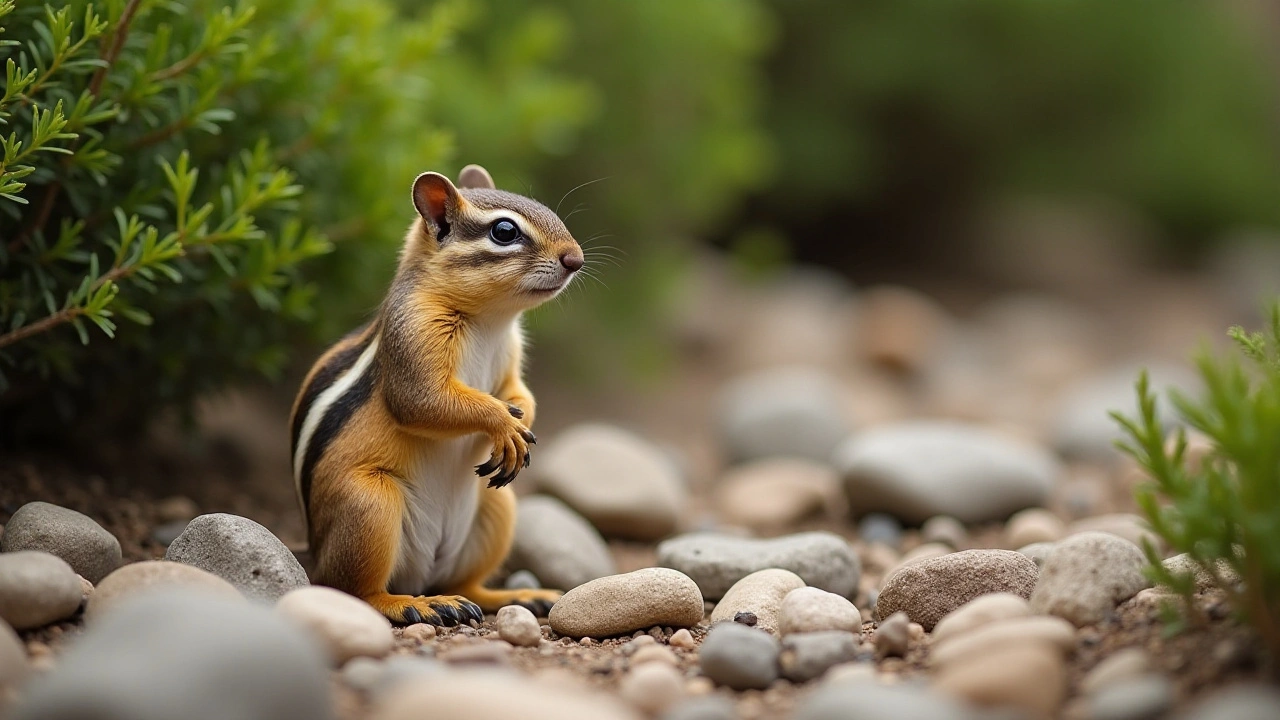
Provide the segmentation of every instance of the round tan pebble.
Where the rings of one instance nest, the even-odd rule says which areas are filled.
[[[1093,694],[1104,688],[1117,683],[1147,674],[1153,669],[1152,656],[1145,650],[1137,646],[1119,650],[1105,658],[1087,673],[1081,682],[1081,691],[1086,694]]]
[[[696,676],[685,681],[684,688],[686,693],[691,696],[698,696],[711,694],[715,688],[715,684],[711,679],[704,676]]]
[[[1053,716],[1064,700],[1067,688],[1067,673],[1062,655],[1056,648],[1040,643],[1019,643],[997,646],[964,662],[946,666],[935,676],[934,687],[980,706],[1014,708],[1032,717],[1045,718]]]
[[[873,663],[854,661],[840,664],[830,668],[821,681],[824,684],[871,682],[876,681],[876,670]]]
[[[682,628],[675,631],[670,639],[669,644],[673,647],[684,649],[693,649],[697,647],[697,643],[692,634],[686,629]]]
[[[958,552],[904,566],[887,578],[878,597],[875,612],[880,619],[900,610],[906,612],[911,620],[930,630],[946,615],[973,599],[990,593],[1009,592],[1028,598],[1036,586],[1039,570],[1031,559],[1014,551],[981,549]]]
[[[813,587],[803,587],[790,591],[782,601],[778,618],[780,635],[836,630],[860,633],[862,622],[859,610],[847,598]]]
[[[1006,547],[1019,548],[1036,543],[1058,541],[1065,535],[1066,529],[1065,523],[1055,514],[1043,508],[1030,508],[1014,514],[1007,523],[1005,533]]]
[[[734,584],[712,611],[710,619],[712,624],[732,620],[739,612],[752,612],[757,618],[755,627],[776,634],[778,630],[778,614],[784,598],[793,590],[805,587],[805,582],[795,573],[780,568],[770,568],[749,574]]]
[[[227,581],[209,572],[186,564],[161,560],[127,564],[115,570],[98,583],[86,607],[85,618],[87,623],[91,623],[124,601],[142,594],[169,588],[189,588],[207,596],[243,599],[241,592]]]
[[[1076,648],[1075,628],[1068,621],[1052,616],[1030,616],[992,623],[949,638],[933,645],[927,662],[931,665],[940,667],[955,662],[970,661],[994,649],[1013,644],[1041,644],[1055,648],[1062,655]]]
[[[648,645],[637,650],[631,657],[630,663],[632,667],[649,662],[658,662],[669,665],[674,667],[678,664],[678,660],[673,652],[665,646],[657,645]]]
[[[437,629],[432,625],[425,623],[417,623],[404,628],[402,632],[402,637],[422,642],[433,640],[437,637]]]
[[[663,663],[649,662],[632,668],[622,680],[619,687],[620,695],[630,704],[645,713],[651,715],[660,715],[684,697],[684,691],[681,674],[675,667]]]
[[[82,594],[83,601],[87,602],[95,590],[93,583],[82,576],[77,576],[79,580]]]
[[[1029,602],[1022,597],[1011,593],[991,593],[974,599],[954,610],[941,619],[933,630],[933,638],[935,642],[941,642],[947,638],[993,622],[1032,615]]]
[[[596,579],[570,590],[551,608],[549,624],[556,633],[573,637],[606,637],[655,626],[689,627],[703,620],[703,597],[696,583],[686,575],[670,568],[647,568],[629,573]]]
[[[945,545],[955,550],[963,549],[968,540],[968,532],[962,523],[955,518],[945,515],[940,515],[929,518],[921,525],[921,538],[926,543],[937,543]]]
[[[798,458],[777,457],[758,460],[732,469],[717,485],[717,500],[724,516],[730,524],[740,525],[762,533],[774,533],[786,530],[805,518],[816,515],[838,518],[845,513],[843,492],[836,472],[827,465]]]
[[[1162,542],[1141,516],[1130,513],[1114,513],[1082,518],[1071,523],[1066,530],[1066,537],[1088,532],[1102,532],[1112,534],[1127,540],[1141,548],[1144,539],[1151,542],[1159,550]]]
[[[1063,617],[1079,626],[1089,625],[1100,621],[1117,606],[1152,584],[1144,572],[1147,562],[1142,550],[1131,542],[1107,532],[1087,532],[1073,535],[1058,543],[1044,564],[1030,601],[1034,611]]]
[[[514,605],[510,605],[502,608],[498,611],[496,621],[498,632],[501,639],[520,647],[535,647],[539,645],[542,639],[539,623],[533,613],[525,607]]]
[[[380,657],[389,654],[395,643],[390,621],[366,602],[341,591],[324,586],[309,586],[289,591],[276,602],[275,609],[276,613],[307,630],[329,653],[333,666],[340,666],[351,658],[363,656]]]

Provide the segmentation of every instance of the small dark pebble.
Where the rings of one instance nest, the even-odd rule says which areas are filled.
[[[734,615],[733,622],[753,627],[757,624],[758,620],[757,616],[753,613],[749,612],[739,612]]]

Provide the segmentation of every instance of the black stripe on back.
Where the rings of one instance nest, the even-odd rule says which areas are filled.
[[[303,461],[300,477],[301,493],[305,511],[309,514],[309,497],[313,471],[327,447],[342,430],[352,415],[370,399],[376,382],[379,361],[375,355],[365,372],[340,396],[331,404],[322,417],[310,439]]]
[[[361,354],[369,345],[376,333],[369,332],[363,340],[337,354],[315,374],[305,389],[292,423],[291,432],[291,458],[296,451],[303,425],[312,406],[321,393],[335,382],[350,368],[355,364]],[[346,335],[347,338],[360,335],[368,330],[369,325],[367,324]]]

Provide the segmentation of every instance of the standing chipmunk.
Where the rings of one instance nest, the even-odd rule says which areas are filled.
[[[508,485],[529,462],[535,402],[523,381],[521,313],[554,297],[567,286],[584,263],[583,251],[556,214],[535,200],[496,189],[489,172],[474,164],[462,170],[457,187],[438,172],[423,173],[413,183],[412,200],[420,216],[409,229],[394,279],[376,318],[327,350],[309,371],[294,405],[291,420],[294,477],[307,521],[316,583],[338,588],[362,599],[396,623],[464,624],[511,603],[545,614],[562,593],[544,589],[493,590],[482,584],[504,562],[513,540],[516,501]]]

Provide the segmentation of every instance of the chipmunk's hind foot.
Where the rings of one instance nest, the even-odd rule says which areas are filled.
[[[480,607],[466,598],[458,595],[418,596],[384,594],[364,599],[394,623],[403,625],[421,623],[450,627],[468,623],[472,620],[484,622],[484,613]]]
[[[495,613],[503,607],[510,605],[518,605],[526,608],[539,617],[546,617],[551,608],[563,593],[557,590],[539,589],[496,590],[483,588],[470,591],[468,595],[475,598],[476,602],[487,612]]]

